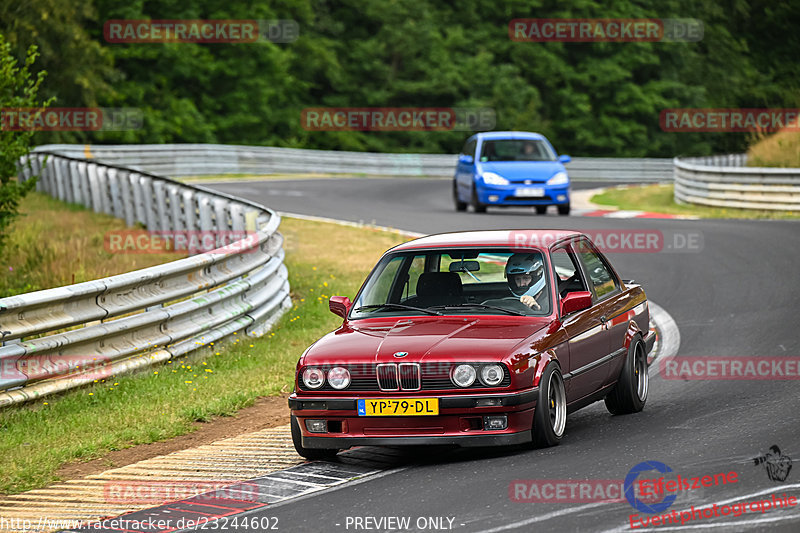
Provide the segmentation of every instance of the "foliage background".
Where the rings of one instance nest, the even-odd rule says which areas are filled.
[[[694,134],[661,132],[658,122],[660,110],[673,107],[797,107],[800,101],[794,66],[800,54],[800,8],[791,0],[625,0],[610,2],[595,0],[255,0],[132,1],[102,0],[0,0],[0,29],[21,59],[28,45],[37,43],[42,56],[35,68],[48,71],[41,95],[57,97],[54,106],[138,107],[145,112],[145,127],[137,131],[37,133],[36,143],[59,142],[132,143],[209,142],[373,151],[456,152],[463,142],[466,132],[309,132],[302,129],[299,114],[304,107],[333,106],[472,106],[496,109],[497,129],[538,130],[549,137],[560,153],[588,156],[666,156],[743,151],[751,139],[745,134]],[[554,18],[625,17],[697,18],[705,22],[704,40],[694,43],[515,43],[508,38],[508,22],[515,18]],[[300,27],[300,39],[288,44],[109,44],[103,40],[103,23],[108,19],[295,19]]]

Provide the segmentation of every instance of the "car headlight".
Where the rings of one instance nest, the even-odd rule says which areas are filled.
[[[466,364],[461,364],[454,368],[451,374],[451,379],[453,383],[460,387],[468,387],[474,383],[477,373],[473,366]]]
[[[547,181],[547,185],[559,185],[566,184],[570,181],[566,172],[561,171],[557,173],[553,176]]]
[[[313,389],[317,389],[323,386],[325,379],[324,371],[318,368],[309,367],[304,370],[302,377],[304,383],[308,388]]]
[[[486,172],[482,174],[483,181],[487,184],[492,185],[508,185],[509,181],[501,176],[493,172]]]
[[[351,379],[349,370],[343,367],[334,367],[328,371],[327,379],[330,385],[335,389],[339,390],[344,389],[349,386]]]
[[[483,366],[481,370],[480,377],[483,384],[491,387],[499,385],[502,381],[504,377],[504,373],[502,367],[497,364]]]

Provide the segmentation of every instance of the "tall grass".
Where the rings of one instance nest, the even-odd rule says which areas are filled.
[[[761,167],[779,167],[800,168],[800,132],[795,126],[794,131],[784,130],[764,138],[753,145],[748,149],[748,166]]]
[[[96,279],[180,259],[186,254],[128,254],[112,253],[104,248],[104,237],[107,232],[125,229],[125,222],[107,215],[95,213],[79,205],[64,203],[43,194],[32,192],[21,202],[20,209],[21,216],[10,226],[9,238],[0,258],[0,297],[8,296]]]

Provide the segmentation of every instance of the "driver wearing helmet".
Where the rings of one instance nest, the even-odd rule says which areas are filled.
[[[535,297],[545,288],[545,281],[542,258],[538,253],[514,253],[508,260],[505,269],[508,285],[513,294],[518,297],[522,303],[534,309],[541,310],[540,306]]]

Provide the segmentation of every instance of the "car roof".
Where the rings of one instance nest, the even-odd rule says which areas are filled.
[[[528,139],[547,140],[541,133],[518,131],[491,131],[489,132],[483,132],[479,133],[474,136],[477,139]]]
[[[517,230],[493,230],[456,232],[435,234],[415,239],[399,245],[391,249],[392,252],[425,248],[472,247],[547,248],[559,241],[571,239],[585,235],[579,232],[570,230],[549,230],[519,229]]]

